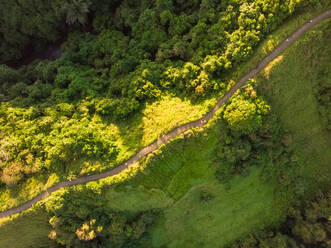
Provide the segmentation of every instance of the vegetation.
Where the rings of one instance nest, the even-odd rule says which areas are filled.
[[[258,78],[258,88],[266,97],[278,114],[287,131],[281,142],[291,147],[294,153],[291,159],[297,161],[298,168],[286,172],[287,178],[292,172],[297,174],[296,182],[291,187],[299,194],[301,201],[297,201],[287,212],[287,217],[285,222],[277,228],[256,231],[252,233],[245,239],[238,241],[233,247],[328,247],[329,243],[330,213],[331,215],[329,190],[330,186],[328,176],[330,169],[329,163],[331,156],[328,147],[330,147],[330,131],[327,117],[328,103],[319,100],[329,96],[327,83],[330,71],[328,66],[330,59],[323,55],[329,51],[330,37],[327,32],[330,28],[330,21],[326,21],[318,26],[320,27],[306,34],[304,39],[300,40],[283,55],[273,61]],[[302,55],[297,51],[306,51]]]
[[[266,230],[253,233],[246,239],[232,246],[233,248],[256,247],[283,247],[285,248],[290,247],[294,248],[299,247],[327,247],[331,244],[328,238],[330,234],[330,221],[331,205],[329,193],[318,192],[315,197],[315,199],[310,199],[291,209],[286,221],[280,231],[270,230]]]
[[[82,187],[77,190],[70,190],[61,195],[61,201],[58,203],[58,198],[54,198],[46,203],[47,212],[52,216],[49,220],[52,229],[49,234],[49,238],[62,245],[69,247],[87,247],[92,245],[102,247],[129,247],[134,245],[142,236],[153,222],[156,216],[157,212],[152,210],[139,212],[134,214],[123,211],[113,211],[107,207],[107,200],[89,189]]]
[[[328,113],[329,110],[328,103],[321,100],[330,97],[329,86],[330,71],[329,66],[330,60],[326,55],[330,50],[330,36],[327,30],[330,30],[330,21],[326,21],[318,26],[319,28],[307,33],[304,39],[301,39],[282,56],[275,60],[273,64],[266,68],[265,72],[261,73],[257,83],[260,90],[267,100],[278,114],[285,128],[290,135],[284,142],[292,143],[293,149],[295,153],[296,160],[300,160],[303,164],[300,173],[313,185],[322,186],[315,182],[323,183],[329,180],[327,177],[330,171],[329,163],[331,158],[330,148],[330,135]],[[296,54],[296,56],[290,56],[297,51],[304,51],[304,54]],[[311,188],[312,192],[317,188]],[[292,118],[295,113],[296,118]]]
[[[70,0],[45,3],[35,0],[30,2],[20,1],[0,4],[0,27],[1,51],[0,61],[4,62],[25,57],[27,48],[37,53],[51,42],[67,36],[62,46],[62,57],[54,61],[37,61],[17,69],[0,65],[0,211],[16,206],[57,182],[113,168],[175,126],[197,119],[209,110],[217,98],[229,90],[235,80],[260,57],[272,50],[284,33],[266,41],[263,46],[257,46],[287,18],[298,11],[324,8],[329,4],[322,1],[178,1],[122,1]],[[150,155],[134,167],[117,176],[57,191],[32,209],[0,224],[0,246],[9,247],[283,247],[314,246],[328,247],[330,204],[327,194],[330,155],[330,92],[328,83],[330,59],[330,21],[326,21],[272,63],[256,79],[249,82],[228,101],[205,130],[193,130]],[[22,19],[18,20],[12,13],[21,13]],[[16,238],[18,230],[25,234]],[[324,193],[315,194],[318,188]]]
[[[48,238],[48,235],[51,230],[51,228],[48,221],[48,217],[46,213],[42,211],[29,211],[31,212],[26,212],[18,218],[8,222],[1,223],[0,240],[0,245],[6,247],[20,248],[25,247],[56,247],[56,244],[52,240]],[[20,235],[16,235],[19,231]]]
[[[48,42],[54,42],[71,29],[70,25],[79,24],[86,24],[88,17],[87,15],[89,11],[94,9],[103,4],[103,1],[77,0],[70,0],[62,1],[58,0],[47,3],[41,0],[34,0],[29,2],[23,1],[18,1],[4,2],[0,3],[0,20],[2,24],[0,30],[1,44],[0,48],[1,52],[0,61],[4,61],[22,58],[27,50],[41,51]]]
[[[41,18],[34,22],[27,21],[32,27],[27,29],[14,20],[14,15],[7,15],[16,9],[27,12],[40,2],[34,1],[30,3],[8,3],[1,11],[9,11],[3,17],[4,51],[23,51],[28,45],[57,39],[46,34],[53,29],[68,33],[62,48],[63,56],[55,61],[38,61],[17,70],[4,66],[0,66],[1,120],[1,137],[0,144],[2,197],[5,201],[2,210],[14,205],[14,201],[9,201],[7,185],[11,187],[10,192],[20,192],[19,185],[27,184],[32,175],[42,184],[49,175],[56,173],[57,177],[53,182],[111,168],[128,158],[140,148],[152,142],[161,134],[180,124],[193,120],[205,114],[213,100],[209,98],[224,94],[231,85],[227,75],[231,68],[247,60],[259,42],[297,9],[302,9],[306,6],[317,6],[324,2],[298,1],[290,4],[277,1],[252,3],[205,1],[201,2],[193,1],[186,3],[156,1],[152,2],[140,1],[134,3],[115,1],[108,3],[100,1],[67,1],[59,7],[60,2],[48,3],[40,13],[51,20],[47,30]],[[164,118],[161,124],[149,121],[154,119],[153,112],[148,118],[144,118],[149,106],[154,106],[155,102],[168,102],[164,96],[168,96],[172,99],[179,99],[187,105],[179,118],[174,110],[173,116],[179,121],[167,123]],[[248,123],[245,132],[251,131],[261,124],[254,127],[255,117],[248,120],[236,114],[226,114],[228,120],[235,126],[237,117]],[[18,41],[31,36],[30,40],[21,43],[21,50],[7,38],[12,23],[10,37]],[[246,111],[258,111],[259,106],[250,103],[249,109],[241,109],[242,114]],[[25,34],[26,30],[41,34],[37,37]],[[8,58],[2,52],[4,61],[21,56],[16,54]],[[45,28],[45,32],[36,32]],[[190,105],[198,106],[194,110]]]
[[[271,167],[277,171],[278,166],[285,167],[293,165],[288,159],[283,159],[282,164],[265,164],[271,157],[274,162],[281,157],[290,157],[291,153],[279,140],[280,131],[274,116],[266,113],[260,128],[255,133],[245,134],[238,133],[237,129],[233,130],[231,125],[225,120],[219,120],[206,132],[174,143],[169,147],[163,148],[161,160],[158,156],[145,160],[148,165],[142,165],[147,168],[130,180],[107,187],[105,183],[98,186],[94,183],[90,183],[86,187],[78,186],[71,190],[56,194],[46,202],[45,209],[49,216],[52,229],[49,234],[50,238],[63,245],[71,246],[80,245],[103,245],[113,241],[118,247],[129,244],[131,239],[129,234],[124,234],[129,230],[134,229],[135,223],[146,213],[163,210],[164,214],[157,218],[153,214],[154,220],[160,220],[154,226],[150,226],[148,221],[144,228],[150,227],[150,236],[146,234],[138,241],[134,238],[135,245],[159,247],[166,243],[172,246],[185,245],[188,241],[195,246],[218,244],[225,244],[248,233],[253,229],[277,222],[282,218],[281,205],[275,205],[275,200],[272,192],[278,183],[269,184],[265,181],[270,180],[270,175],[264,173],[263,169]],[[226,235],[218,236],[220,226],[236,226],[238,233],[230,232]],[[244,99],[253,94],[254,90],[252,86],[246,88],[232,100]],[[210,229],[211,233],[200,233],[200,229],[193,228],[197,220]],[[119,237],[109,232],[112,225],[118,226],[117,219],[122,221],[120,227]],[[238,218],[229,218],[228,212],[238,212]],[[237,210],[237,205],[250,206]],[[190,212],[186,211],[188,204],[192,207]],[[275,128],[269,128],[273,123]],[[209,222],[215,217],[215,222]],[[144,234],[145,230],[138,233]]]

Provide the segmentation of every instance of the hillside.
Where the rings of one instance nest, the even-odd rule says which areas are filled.
[[[25,247],[108,247],[225,247],[257,230],[279,227],[289,213],[289,209],[303,199],[313,199],[318,190],[326,191],[329,187],[327,175],[330,171],[330,106],[329,83],[330,21],[325,21],[298,41],[232,97],[217,113],[204,129],[194,129],[145,158],[129,171],[118,176],[60,190],[32,209],[0,224],[0,246]],[[0,67],[2,101],[0,111],[1,178],[0,198],[2,211],[18,205],[58,182],[96,173],[114,168],[141,149],[175,127],[200,118],[211,109],[217,98],[224,95],[238,78],[255,66],[259,59],[267,54],[284,38],[312,16],[324,9],[323,5],[311,7],[302,3],[291,7],[312,11],[301,15],[296,14],[270,36],[267,35],[293,12],[286,7],[269,10],[285,13],[258,37],[263,43],[242,38],[238,33],[259,29],[256,23],[247,24],[255,18],[245,8],[246,4],[231,7],[240,9],[240,15],[230,16],[229,7],[214,3],[216,14],[204,2],[199,5],[165,6],[158,2],[140,15],[133,15],[140,23],[133,20],[121,23],[103,20],[102,28],[98,9],[93,15],[94,32],[88,33],[82,27],[69,33],[67,41],[62,45],[63,56],[55,61],[34,62],[17,70],[4,66]],[[184,55],[165,55],[166,47],[181,36],[188,47]],[[159,31],[152,45],[145,19],[155,16],[155,26]],[[124,2],[119,5],[113,21],[118,21],[118,16],[139,7]],[[211,35],[222,27],[230,38],[214,45],[217,39]],[[324,244],[324,239],[303,239],[302,244]],[[209,35],[195,33],[203,21]],[[177,30],[179,23],[192,23],[183,31]],[[258,4],[252,4],[250,11],[259,11]],[[27,234],[19,237],[15,234],[18,229]],[[293,234],[296,240],[300,239],[301,232]],[[120,71],[123,66],[129,66],[127,71]],[[192,37],[203,40],[193,42]],[[214,50],[220,43],[224,47]],[[150,43],[144,43],[148,35]],[[177,53],[177,48],[173,47],[172,52]],[[224,24],[227,17],[230,24]]]

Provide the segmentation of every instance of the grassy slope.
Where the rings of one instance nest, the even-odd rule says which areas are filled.
[[[248,233],[253,229],[276,223],[284,217],[273,196],[273,190],[277,185],[265,183],[259,176],[261,171],[257,168],[252,168],[251,172],[247,178],[236,177],[226,185],[221,184],[214,179],[214,173],[217,166],[213,160],[215,147],[218,141],[219,134],[222,130],[222,123],[218,122],[202,134],[172,143],[164,148],[161,155],[153,157],[148,163],[146,169],[134,178],[117,186],[109,188],[106,192],[106,196],[109,201],[109,208],[124,209],[132,212],[156,208],[165,208],[165,214],[158,222],[143,247],[161,247],[166,244],[170,247],[215,247],[224,245]],[[213,198],[208,201],[200,201],[201,192],[205,192]],[[209,230],[205,232],[200,230]]]
[[[274,112],[279,116],[284,126],[292,135],[294,149],[298,158],[303,164],[301,174],[309,181],[327,181],[331,171],[330,160],[331,162],[331,140],[330,133],[326,131],[322,120],[318,110],[318,101],[314,95],[318,86],[319,80],[330,80],[331,74],[331,70],[327,67],[331,64],[330,50],[331,38],[330,34],[331,28],[331,21],[327,20],[319,25],[315,30],[308,33],[304,38],[297,42],[291,47],[281,56],[276,59],[273,64],[269,65],[264,72],[259,75],[257,83],[261,92],[265,95],[272,107]],[[328,75],[323,75],[320,71],[324,66],[324,71],[328,71]]]
[[[117,124],[120,131],[120,135],[122,154],[120,154],[118,160],[126,159],[142,148],[154,142],[158,137],[176,127],[194,120],[201,118],[216,102],[216,97],[194,104],[189,100],[169,95],[165,95],[159,100],[152,103],[147,103],[141,114],[137,114],[122,123]]]
[[[8,222],[0,223],[0,247],[21,248],[25,248],[29,247],[33,248],[38,247],[47,248],[51,247],[51,240],[47,237],[50,231],[50,227],[46,213],[42,211],[29,211],[12,221]]]
[[[150,188],[159,188],[168,193],[175,200],[180,199],[167,209],[162,219],[152,232],[151,247],[160,247],[166,244],[170,247],[221,247],[257,228],[276,223],[282,219],[284,213],[281,212],[282,206],[277,204],[272,194],[273,190],[278,185],[266,184],[259,180],[259,170],[255,168],[247,178],[236,178],[232,180],[230,190],[225,190],[223,185],[216,183],[212,178],[212,156],[211,152],[217,138],[217,131],[211,129],[207,137],[203,137],[198,140],[186,141],[186,145],[175,147],[168,153],[163,153],[164,157],[149,164],[146,175],[140,175],[129,184],[133,186],[142,186]],[[330,21],[326,21],[308,34],[287,51],[263,72],[259,75],[258,80],[262,92],[269,99],[274,112],[279,115],[283,124],[292,135],[293,143],[297,158],[303,166],[299,169],[301,175],[310,186],[319,186],[316,181],[325,182],[330,171],[330,134],[326,133],[318,112],[318,103],[314,95],[314,89],[316,89],[319,75],[313,66],[319,65],[328,65],[330,60],[328,53],[330,41],[325,35],[330,29]],[[209,192],[214,198],[206,203],[200,201],[199,196],[202,190]],[[322,30],[326,32],[317,39],[315,34]],[[121,194],[126,198],[126,189]]]
[[[259,170],[255,170],[246,178],[236,178],[231,183],[231,187],[228,191],[223,185],[213,181],[194,187],[178,202],[166,210],[163,221],[153,230],[152,237],[152,247],[161,247],[166,244],[170,247],[222,247],[228,243],[250,232],[252,229],[261,228],[276,221],[281,217],[273,203],[273,196],[272,192],[274,185],[267,185],[259,181]],[[201,191],[210,193],[214,197],[206,202],[200,200]]]
[[[152,208],[167,208],[164,216],[152,232],[152,237],[147,242],[157,247],[163,243],[169,243],[169,247],[184,247],[190,245],[189,247],[212,247],[219,246],[250,232],[254,228],[261,227],[278,221],[282,215],[278,210],[271,193],[273,185],[267,185],[261,182],[258,177],[258,170],[254,169],[247,178],[233,178],[230,189],[226,190],[223,185],[216,183],[213,178],[214,171],[211,160],[211,153],[216,143],[218,128],[208,130],[209,134],[200,138],[193,138],[165,147],[160,159],[155,158],[148,165],[147,169],[132,180],[115,187],[110,187],[106,194],[109,201],[109,207],[134,211]],[[49,230],[43,215],[39,214],[37,219],[24,215],[8,224],[3,224],[0,228],[0,247],[5,247],[14,240],[18,232],[25,232],[27,227],[33,235],[22,236],[13,243],[24,245],[16,247],[27,247],[34,242],[34,247],[43,247],[40,240],[44,240]],[[305,135],[310,133],[308,128],[303,132],[294,132],[299,129],[291,127],[294,112],[289,112],[286,119],[285,113],[281,115],[283,122],[293,133],[297,151],[307,146],[300,146],[299,139],[306,140]],[[281,99],[269,97],[274,110],[279,114],[289,107]],[[214,195],[213,199],[203,204],[199,201],[198,196],[202,189],[207,191]],[[298,74],[307,67],[303,59],[295,61]],[[283,62],[287,59],[298,55],[297,51],[290,48],[284,57]],[[311,115],[299,115],[303,118],[300,122],[315,123]],[[290,73],[280,75],[278,82],[289,82]],[[299,92],[296,98],[300,96],[301,88],[294,86],[303,82],[293,80],[293,87]],[[271,71],[270,80],[277,76],[277,65]],[[315,129],[315,137],[324,137],[318,132],[322,129]],[[312,161],[316,168],[320,165],[316,161]],[[311,95],[313,91],[307,90],[307,95]],[[288,89],[281,94],[291,93]],[[319,46],[321,42],[315,42],[315,46]],[[266,86],[265,95],[269,94]],[[260,80],[266,81],[262,76]],[[312,147],[319,144],[313,143]],[[315,160],[316,156],[310,156]],[[39,223],[33,223],[34,219]],[[307,150],[299,153],[304,154]]]
[[[155,208],[165,208],[165,213],[151,233],[151,237],[145,242],[144,247],[161,247],[166,244],[170,247],[214,247],[218,245],[223,245],[248,233],[254,228],[258,228],[278,222],[283,216],[278,207],[274,205],[273,189],[275,185],[266,184],[259,177],[261,169],[253,168],[249,176],[245,178],[240,177],[234,178],[228,185],[222,185],[214,179],[214,173],[217,166],[213,161],[215,147],[218,141],[219,134],[222,130],[222,123],[218,122],[209,129],[205,133],[175,142],[163,148],[162,154],[154,157],[149,161],[145,170],[134,178],[117,186],[109,188],[106,192],[106,196],[109,200],[108,206],[113,209],[121,209],[135,212]],[[206,202],[200,201],[200,195],[202,191],[212,195],[212,199]],[[208,230],[208,232],[201,232],[201,230]]]

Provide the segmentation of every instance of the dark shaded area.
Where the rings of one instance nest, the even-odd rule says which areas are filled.
[[[256,231],[244,239],[231,246],[231,248],[246,248],[250,247],[263,248],[267,247],[272,248],[326,248],[330,247],[331,228],[331,224],[328,219],[331,213],[331,196],[329,191],[324,192],[318,191],[314,196],[296,204],[291,208],[289,209],[289,213],[284,222],[278,228],[266,230]]]
[[[42,52],[33,52],[33,49],[31,48],[25,50],[24,55],[22,59],[9,61],[4,63],[6,65],[11,68],[16,69],[20,68],[22,66],[27,65],[31,63],[36,60],[46,60],[53,61],[61,57],[62,55],[61,47],[62,43],[67,39],[63,38],[54,43],[50,43],[46,45],[45,50]]]

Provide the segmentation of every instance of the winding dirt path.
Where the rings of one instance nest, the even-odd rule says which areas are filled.
[[[253,77],[263,68],[296,40],[305,32],[321,21],[331,17],[331,10],[328,10],[305,24],[283,42],[270,54],[258,64],[258,66],[238,81],[216,104],[213,109],[202,118],[178,127],[161,137],[156,141],[143,149],[138,153],[122,164],[118,167],[112,170],[93,175],[87,176],[72,180],[73,181],[60,182],[43,192],[31,200],[19,206],[0,213],[0,218],[8,217],[12,215],[23,211],[31,207],[36,203],[47,197],[53,192],[61,188],[79,184],[83,184],[92,181],[104,178],[118,174],[122,171],[130,167],[144,156],[158,149],[162,145],[167,143],[172,139],[190,129],[196,127],[202,127],[209,121],[218,109],[249,79]]]

